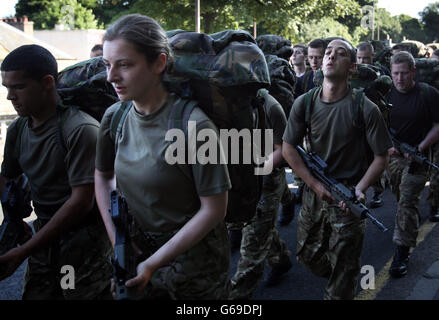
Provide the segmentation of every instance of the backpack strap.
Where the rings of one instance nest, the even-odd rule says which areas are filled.
[[[322,87],[314,87],[306,93],[304,94],[305,114],[305,138],[306,148],[309,152],[311,149],[310,141],[309,137],[311,128],[310,130],[311,115],[313,107],[318,95],[320,94]]]
[[[321,87],[314,87],[306,93],[305,93],[304,97],[305,111],[305,122],[307,131],[310,127],[310,122],[312,110],[314,104],[317,97],[320,93]]]
[[[353,126],[359,130],[360,132],[364,131],[366,126],[362,110],[363,108],[365,93],[364,94],[364,89],[360,88],[362,89],[352,89],[353,97],[353,103],[352,107],[353,117]]]
[[[25,126],[28,122],[28,117],[19,117],[17,120],[16,124],[17,126],[17,136],[14,149],[14,158],[17,159],[19,158],[21,145],[21,138],[23,130]]]
[[[67,155],[68,151],[65,141],[63,131],[64,124],[67,119],[68,115],[68,113],[66,112],[68,108],[75,108],[77,107],[69,106],[65,106],[64,104],[60,103],[57,106],[58,127],[57,136],[57,140],[63,159]]]
[[[198,105],[197,101],[181,98],[173,105],[171,110],[168,122],[168,129],[180,129],[184,131],[186,136],[188,129],[188,123],[190,115],[194,108]]]
[[[110,135],[111,139],[115,142],[115,146],[116,145],[122,131],[123,124],[132,106],[132,102],[122,102],[117,110],[113,114],[110,124]]]

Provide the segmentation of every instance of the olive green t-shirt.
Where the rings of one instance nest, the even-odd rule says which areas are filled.
[[[328,103],[322,102],[319,95],[315,100],[310,118],[310,140],[311,150],[326,162],[328,166],[328,173],[336,179],[344,179],[357,182],[361,179],[370,164],[367,159],[364,136],[359,136],[358,129],[353,126],[353,106],[352,92],[350,89],[345,96],[336,102]],[[392,141],[378,107],[365,97],[362,110],[365,124],[365,133],[367,142],[374,154],[383,156],[392,145]],[[301,145],[305,135],[305,95],[302,95],[295,101],[291,110],[283,140],[294,146]]]
[[[96,168],[102,172],[114,170],[119,190],[126,199],[130,210],[144,231],[159,232],[169,232],[181,228],[200,208],[199,196],[209,196],[225,192],[231,188],[226,164],[209,164],[201,165],[197,160],[195,164],[168,164],[165,157],[166,151],[171,142],[165,140],[171,108],[179,97],[169,94],[164,106],[149,115],[139,114],[133,106],[128,113],[119,138],[117,142],[117,149],[110,135],[110,125],[112,116],[121,103],[117,103],[109,108],[102,119],[97,146]],[[189,121],[196,121],[196,133],[203,129],[211,129],[218,135],[217,128],[201,110],[196,107],[189,117]],[[203,143],[197,142],[197,150]]]
[[[27,120],[22,132],[18,159],[15,158],[14,149],[18,139],[17,120],[11,123],[8,128],[1,174],[7,178],[13,179],[24,173],[28,176],[31,189],[31,195],[33,202],[41,205],[54,206],[63,204],[71,195],[71,187],[85,184],[94,183],[94,170],[96,142],[99,127],[99,123],[89,115],[73,108],[67,108],[64,112],[65,121],[62,126],[62,136],[59,135],[59,116],[55,114],[39,127],[32,127],[31,118]],[[68,153],[63,152],[58,138],[63,137],[63,143]]]

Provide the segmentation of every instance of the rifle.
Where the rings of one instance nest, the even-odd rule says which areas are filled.
[[[417,163],[424,166],[427,165],[439,171],[439,166],[436,164],[428,160],[428,158],[421,153],[419,152],[417,148],[410,145],[395,138],[395,130],[393,129],[388,130],[390,131],[391,136],[394,146],[400,153],[404,154],[408,154],[411,159]]]
[[[33,210],[30,203],[30,188],[28,179],[23,173],[15,180],[11,180],[6,183],[6,188],[1,197],[1,202],[4,218],[2,223],[0,226],[0,255],[1,255],[23,243],[27,240],[28,233],[25,227],[23,219],[29,217]]]
[[[343,201],[354,215],[362,219],[368,218],[380,229],[384,232],[388,230],[384,225],[371,215],[368,208],[356,198],[355,192],[333,178],[327,175],[327,164],[316,154],[312,152],[308,153],[299,146],[296,147],[305,164],[315,178],[319,180],[337,201]]]
[[[115,189],[110,192],[110,211],[112,219],[116,229],[114,253],[114,257],[112,260],[113,268],[113,272],[116,284],[117,300],[128,300],[135,299],[136,295],[134,290],[125,286],[126,281],[136,276],[136,261],[130,239],[130,228],[132,220],[132,216],[129,214],[127,204],[124,198],[119,196],[118,192]]]

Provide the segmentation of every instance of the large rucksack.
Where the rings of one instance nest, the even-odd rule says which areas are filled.
[[[281,105],[287,117],[288,117],[292,106],[294,102],[294,98],[293,91],[297,80],[293,69],[288,61],[292,53],[291,41],[288,40],[280,36],[272,35],[261,35],[256,40],[258,45],[264,53],[267,62],[271,83],[270,87],[268,88],[269,92]]]
[[[439,60],[435,59],[421,58],[417,58],[419,59],[415,59],[416,73],[416,78],[415,76],[416,81],[420,82],[424,82],[429,84],[439,90]]]
[[[75,106],[81,110],[89,114],[100,122],[104,113],[107,108],[119,100],[117,95],[111,83],[107,82],[107,74],[105,65],[101,56],[83,61],[64,69],[58,74],[57,91],[64,105]]]
[[[267,64],[263,54],[256,44],[255,40],[248,32],[227,30],[211,35],[180,30],[167,31],[167,33],[174,56],[174,64],[172,70],[164,74],[163,80],[168,90],[175,93],[182,98],[172,109],[168,128],[174,128],[185,129],[191,110],[196,106],[190,101],[196,101],[198,105],[216,125],[218,129],[247,129],[251,130],[257,127],[254,118],[254,111],[256,107],[261,120],[265,119],[262,106],[253,106],[258,89],[270,87],[270,79]],[[254,216],[261,192],[261,176],[255,175],[255,164],[232,164],[230,157],[232,153],[229,148],[228,153],[227,165],[232,185],[232,189],[228,192],[228,204],[226,222],[238,223],[247,222]],[[110,125],[112,134],[117,138],[130,107],[128,103],[121,103],[119,109],[115,111]],[[239,151],[242,160],[242,147]],[[259,123],[263,127],[263,120]]]
[[[389,124],[389,113],[391,106],[387,103],[386,98],[387,93],[390,91],[392,84],[392,79],[388,75],[382,74],[382,70],[377,66],[366,64],[358,64],[357,69],[351,76],[349,82],[350,86],[354,89],[363,90],[365,94],[371,101],[377,105],[381,112],[381,113],[385,120],[387,125]]]

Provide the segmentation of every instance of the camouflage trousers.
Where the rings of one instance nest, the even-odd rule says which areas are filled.
[[[325,290],[324,299],[329,300],[338,299],[354,299],[357,281],[360,270],[360,262],[365,230],[365,221],[358,218],[339,209],[337,205],[324,202],[309,187],[305,186],[302,199],[302,205],[298,219],[298,229],[297,258],[300,262],[317,276],[328,278],[328,282]]]
[[[230,249],[227,231],[224,222],[221,222],[193,247],[178,256],[171,262],[155,271],[152,276],[143,294],[139,299],[145,300],[160,299],[185,300],[224,300],[228,298],[230,287],[229,273],[230,261]],[[177,232],[163,233],[145,233],[136,228],[132,236],[134,243],[145,253],[153,253],[170,239]]]
[[[395,228],[393,236],[393,242],[398,245],[415,247],[418,233],[419,223],[419,215],[418,206],[421,194],[428,178],[427,170],[421,166],[414,163],[400,156],[398,157],[391,157],[389,162],[390,182],[392,190],[398,202],[398,206],[395,221]]]
[[[241,256],[238,262],[237,270],[231,281],[232,283],[232,289],[230,295],[230,299],[250,299],[263,275],[265,261],[273,268],[289,258],[290,253],[285,244],[280,238],[275,223],[281,197],[284,191],[285,181],[285,170],[279,169],[264,177],[261,198],[258,204],[256,213],[250,222],[242,229],[242,238],[240,252]]]
[[[284,185],[283,190],[282,196],[280,201],[282,206],[286,206],[290,204],[294,199],[295,202],[295,200],[288,186],[287,180],[285,179],[284,178],[282,184]],[[283,168],[282,171],[284,171]],[[285,172],[284,175],[286,174]]]
[[[439,208],[439,171],[432,169],[431,169],[429,178],[430,182],[428,200],[431,206],[433,206]],[[439,164],[439,143],[437,143],[433,146],[432,150],[433,156],[432,155],[432,160],[435,164]]]
[[[110,280],[112,276],[112,266],[110,260],[112,249],[103,222],[95,222],[68,232],[56,243],[38,250],[29,257],[25,273],[24,286],[22,296],[22,300],[103,300],[112,299],[110,288]],[[62,279],[71,275],[74,276],[74,287],[62,288]],[[39,218],[32,223],[36,232],[42,228],[43,224]],[[61,271],[63,266],[71,266],[75,272]]]

